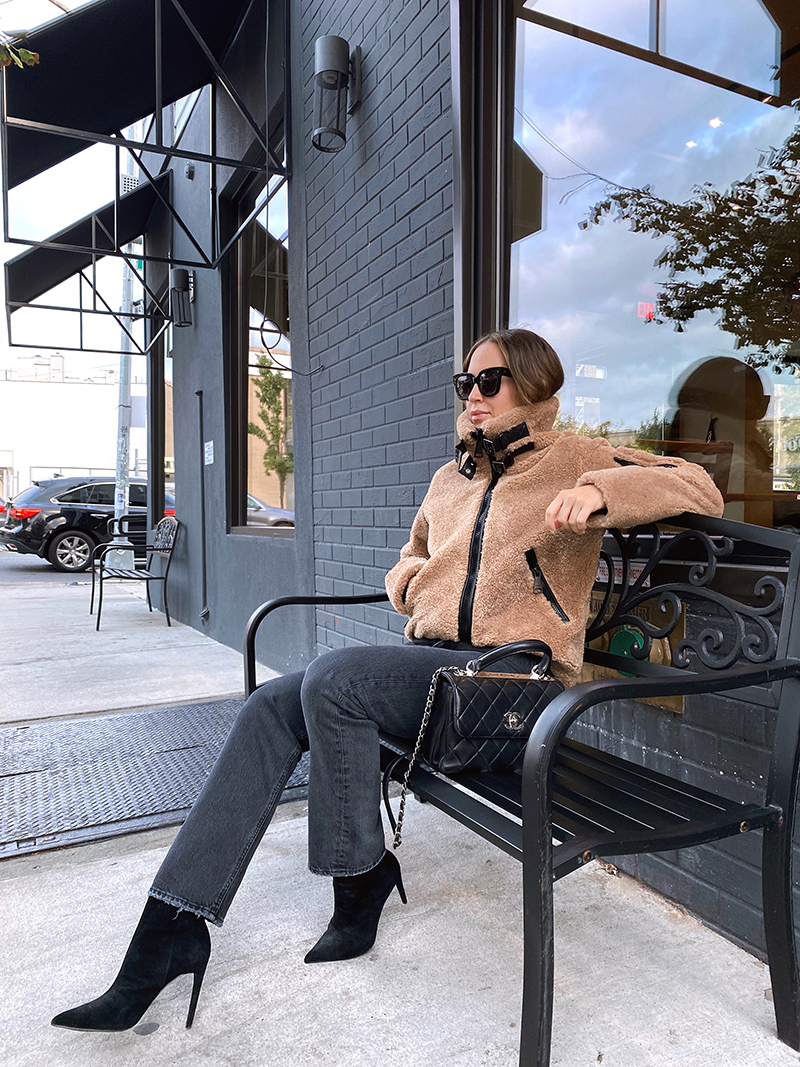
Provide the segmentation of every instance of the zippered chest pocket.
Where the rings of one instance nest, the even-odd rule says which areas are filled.
[[[535,550],[532,548],[525,552],[525,557],[534,579],[534,592],[543,594],[555,613],[562,622],[570,622],[569,617],[560,604],[544,574],[537,558]]]

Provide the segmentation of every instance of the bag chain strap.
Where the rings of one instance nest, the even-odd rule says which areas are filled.
[[[397,849],[401,843],[401,832],[404,816],[409,779],[415,762],[418,756],[430,719],[432,712],[440,675],[444,672],[449,671],[464,673],[463,669],[455,666],[443,666],[436,669],[432,678],[427,700],[414,750],[411,756],[404,776],[393,844],[393,849]]]

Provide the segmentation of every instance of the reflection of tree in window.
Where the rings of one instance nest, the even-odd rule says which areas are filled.
[[[753,366],[788,366],[800,363],[800,243],[796,240],[800,218],[800,128],[795,128],[779,150],[773,151],[752,174],[720,192],[709,183],[695,188],[691,197],[680,204],[655,195],[649,186],[637,189],[616,189],[589,211],[588,223],[596,223],[609,214],[628,222],[634,231],[672,239],[672,243],[657,259],[654,266],[669,268],[670,278],[658,294],[655,322],[673,321],[678,332],[702,310],[720,311],[719,327],[735,336],[737,348],[750,350],[745,357]]]
[[[294,471],[293,452],[290,446],[291,434],[291,413],[288,398],[288,384],[282,372],[273,365],[273,361],[264,353],[258,353],[258,373],[253,382],[257,400],[257,422],[249,421],[248,432],[262,441],[264,445],[262,461],[265,474],[275,474],[279,482],[280,508],[284,507],[287,476]]]

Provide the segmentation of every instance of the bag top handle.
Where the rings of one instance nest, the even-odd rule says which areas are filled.
[[[467,670],[471,673],[477,673],[486,669],[493,663],[512,655],[522,653],[538,653],[541,657],[534,665],[531,672],[531,677],[542,677],[548,673],[552,657],[552,650],[545,642],[535,639],[526,639],[499,646],[485,653],[476,660],[470,662],[467,666]]]

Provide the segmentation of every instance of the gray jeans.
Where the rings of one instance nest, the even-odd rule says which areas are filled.
[[[303,751],[311,749],[308,806],[309,868],[318,875],[351,876],[369,870],[379,862],[386,848],[380,810],[379,729],[409,738],[417,735],[433,671],[440,665],[463,666],[476,655],[474,648],[451,644],[344,648],[321,655],[304,671],[270,680],[246,701],[201,792],[156,875],[150,895],[221,925],[252,857],[268,825],[284,787]],[[518,671],[530,670],[530,658],[517,655],[491,669]]]

